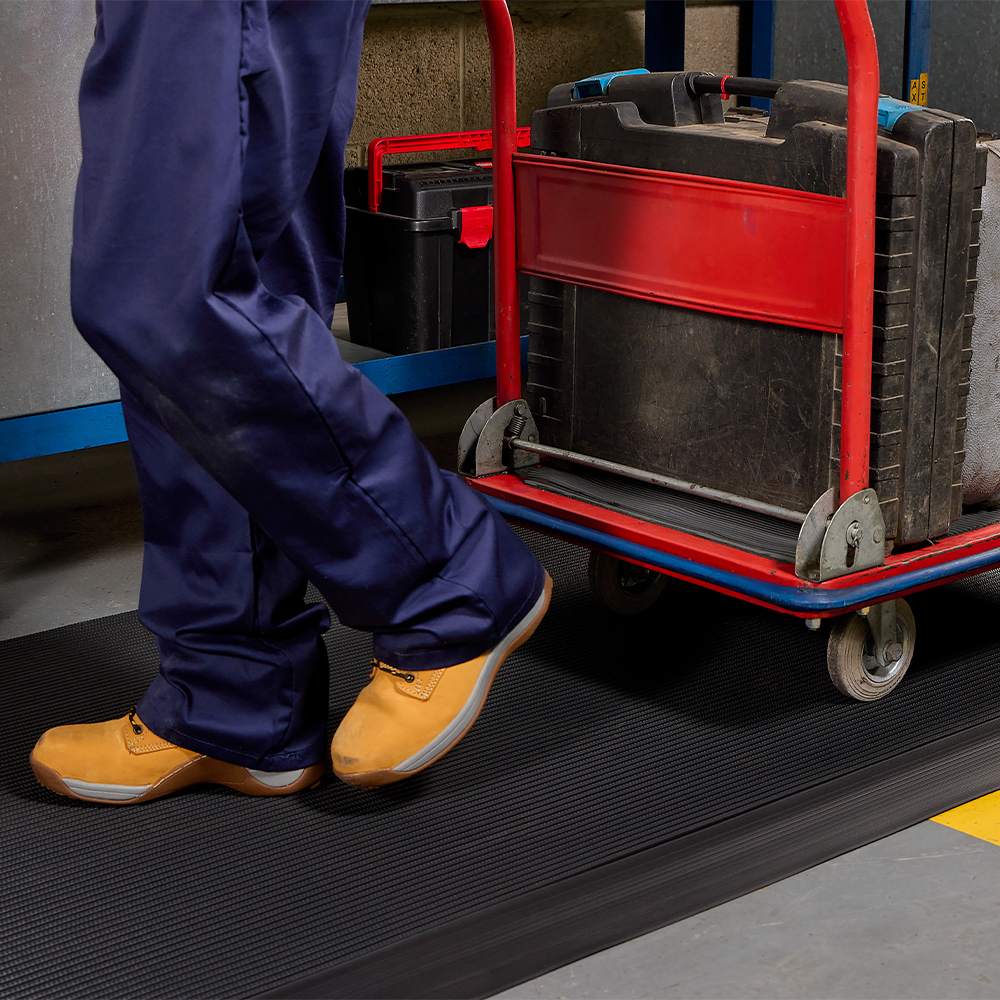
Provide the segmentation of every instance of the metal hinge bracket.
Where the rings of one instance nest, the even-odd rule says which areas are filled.
[[[860,490],[836,508],[837,489],[832,487],[814,503],[800,529],[796,552],[795,572],[798,577],[813,582],[821,582],[882,565],[885,557],[885,526],[875,490],[870,489]]]
[[[509,446],[512,440],[519,439],[533,443],[538,443],[538,430],[526,401],[522,399],[514,400],[496,408],[494,399],[490,399],[479,406],[469,417],[460,436],[458,451],[458,471],[466,476],[481,477],[533,466],[539,462],[535,454]]]

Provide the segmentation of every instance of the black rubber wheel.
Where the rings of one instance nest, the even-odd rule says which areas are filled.
[[[906,600],[897,599],[896,622],[896,640],[902,647],[902,654],[898,659],[883,667],[878,664],[874,651],[874,638],[865,618],[856,614],[847,615],[835,622],[830,634],[827,651],[827,663],[830,676],[837,689],[850,698],[862,701],[872,701],[886,696],[900,683],[912,660],[916,635],[914,616]]]
[[[592,594],[611,611],[620,615],[631,615],[643,612],[654,604],[666,587],[667,576],[598,551],[591,551],[588,567],[588,583]]]

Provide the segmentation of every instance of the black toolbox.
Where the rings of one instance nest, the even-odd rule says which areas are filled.
[[[418,163],[384,167],[382,196],[376,213],[368,205],[368,171],[364,168],[349,168],[344,176],[347,216],[344,275],[351,341],[393,354],[411,353],[487,341],[494,338],[492,239],[484,246],[469,246],[467,232],[471,216],[492,202],[492,173],[489,161],[458,160],[434,163]]]
[[[839,478],[840,335],[702,312],[532,276],[524,285],[529,338],[527,395],[544,443],[803,513]],[[942,535],[961,513],[961,478],[980,203],[986,160],[971,120],[915,106],[878,134],[870,483],[879,496],[889,545],[919,542]],[[688,73],[616,76],[598,98],[575,98],[572,84],[557,86],[532,120],[531,151],[577,159],[752,182],[841,197],[845,194],[847,88],[808,80],[781,84],[768,117],[724,116],[720,96],[695,95]],[[740,267],[719,246],[720,281],[739,283]],[[690,237],[711,242],[710,231]]]

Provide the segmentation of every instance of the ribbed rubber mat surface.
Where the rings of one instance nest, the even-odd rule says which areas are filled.
[[[585,589],[586,552],[542,536],[526,536],[556,580],[554,605],[537,634],[504,668],[476,728],[456,750],[421,776],[378,792],[351,789],[334,781],[292,799],[254,799],[220,788],[202,787],[135,808],[98,807],[55,797],[36,785],[26,762],[33,741],[47,725],[110,718],[132,705],[156,670],[154,650],[131,613],[0,643],[0,928],[0,994],[6,997],[237,997],[261,993],[490,905],[687,833],[1000,715],[1000,634],[996,629],[1000,581],[995,573],[912,598],[918,630],[917,659],[902,686],[885,702],[858,704],[837,696],[825,675],[825,632],[810,634],[799,622],[678,582],[649,613],[621,620],[598,608]],[[339,719],[366,678],[369,639],[336,626],[329,632],[333,682],[331,717]]]
[[[693,494],[680,492],[621,476],[590,469],[565,470],[546,465],[529,470],[523,480],[528,485],[711,540],[723,543],[782,562],[794,563],[800,525]]]
[[[955,535],[1000,523],[1000,510],[994,509],[983,509],[965,513],[957,520],[952,523],[947,534],[949,537]]]

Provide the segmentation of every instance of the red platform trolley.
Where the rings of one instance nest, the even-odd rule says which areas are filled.
[[[959,518],[944,537],[886,556],[885,528],[876,491],[869,488],[876,165],[880,76],[874,34],[865,0],[834,0],[848,56],[846,199],[788,189],[522,152],[516,148],[514,42],[510,17],[504,0],[481,0],[491,44],[497,394],[471,414],[459,444],[459,469],[508,519],[592,549],[588,579],[595,594],[611,609],[625,613],[649,608],[671,576],[804,619],[811,629],[834,617],[827,648],[830,677],[843,694],[864,701],[885,696],[901,679],[913,657],[917,629],[905,595],[1000,565],[1000,514]],[[685,495],[724,505],[740,502],[733,495],[540,443],[536,420],[522,394],[518,272],[703,311],[843,335],[839,488],[828,489],[798,521],[794,562],[765,557],[752,551],[533,485],[524,471],[553,462],[576,464],[649,484],[683,500]],[[719,281],[721,247],[727,260],[740,260],[741,280],[735,287]],[[760,225],[745,226],[746,212],[753,212]]]

